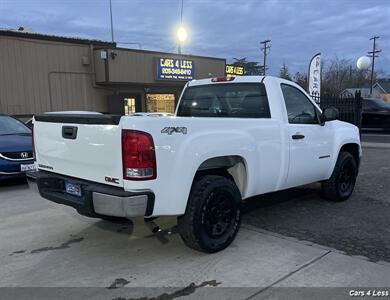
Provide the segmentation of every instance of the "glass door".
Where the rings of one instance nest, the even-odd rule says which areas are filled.
[[[175,107],[175,94],[147,94],[146,96],[147,108],[147,112],[159,112],[174,113]]]
[[[133,97],[129,98],[124,98],[124,113],[126,116],[128,115],[136,112],[136,99]]]

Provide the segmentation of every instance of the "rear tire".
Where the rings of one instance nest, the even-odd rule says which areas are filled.
[[[178,217],[178,226],[180,235],[184,242],[187,246],[196,250],[208,253],[212,253],[220,251],[229,246],[234,239],[239,229],[241,221],[241,194],[234,182],[222,176],[206,175],[195,181],[192,187],[189,198],[185,215]]]
[[[353,192],[356,181],[357,173],[357,163],[355,159],[351,153],[340,151],[334,170],[330,179],[322,182],[322,193],[323,197],[331,201],[339,202],[347,200],[351,196]]]

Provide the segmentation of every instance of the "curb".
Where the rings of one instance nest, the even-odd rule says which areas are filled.
[[[390,263],[385,261],[378,261],[375,263],[382,265],[389,267],[390,267]]]
[[[329,247],[312,242],[298,239],[293,237],[286,236],[276,233],[259,228],[255,227],[251,225],[244,224],[243,223],[242,228],[260,233],[282,239],[297,243],[304,245],[313,247],[319,249],[347,256],[360,260],[364,261],[368,261],[374,264],[382,265],[390,268],[390,262],[382,261],[378,261],[374,262],[369,259],[368,257],[360,255],[351,255],[347,253],[344,251]]]

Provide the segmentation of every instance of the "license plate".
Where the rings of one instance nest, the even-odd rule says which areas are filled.
[[[35,164],[21,164],[20,166],[21,172],[23,172],[32,171],[36,169]]]
[[[66,193],[73,196],[81,197],[82,195],[82,188],[80,184],[76,184],[65,181],[65,185]]]

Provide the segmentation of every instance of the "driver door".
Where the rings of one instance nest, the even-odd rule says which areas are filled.
[[[306,184],[326,179],[330,166],[332,152],[333,138],[333,131],[328,123],[321,125],[319,121],[319,111],[308,97],[304,93],[294,86],[282,83],[281,87],[286,107],[288,118],[288,122],[287,127],[289,143],[289,167],[286,182],[286,187],[292,187]]]

